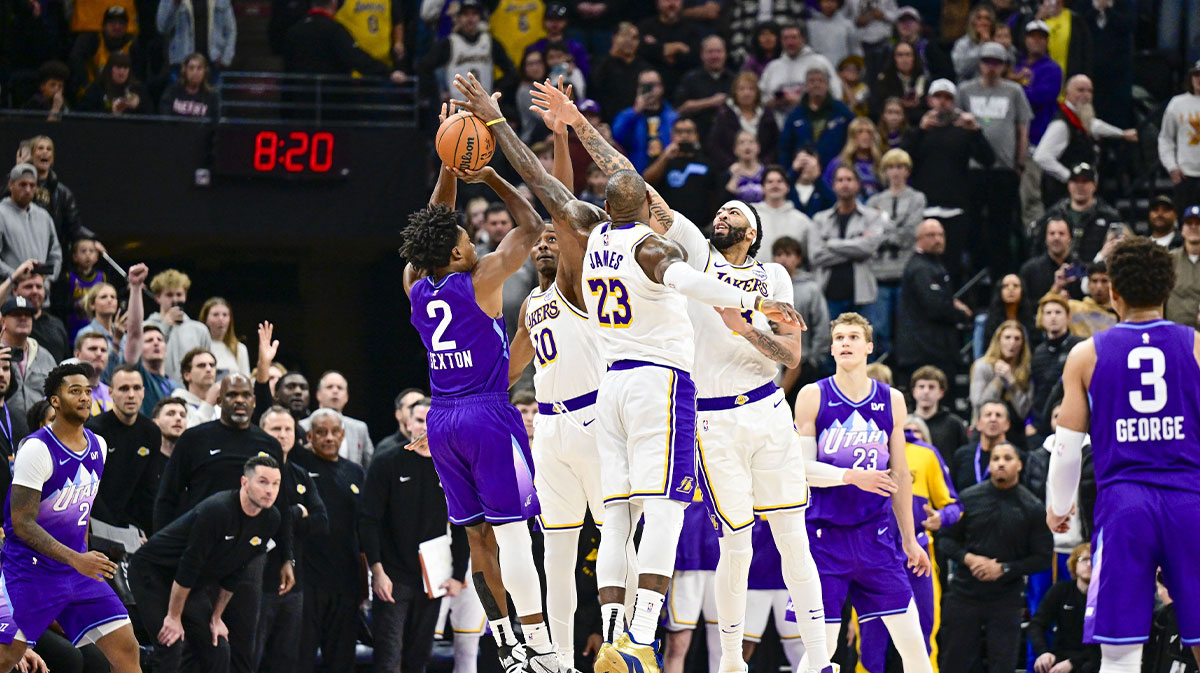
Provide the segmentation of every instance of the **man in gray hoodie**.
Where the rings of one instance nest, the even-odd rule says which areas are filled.
[[[11,277],[20,263],[32,258],[40,264],[51,266],[53,270],[45,275],[48,282],[57,279],[62,267],[63,255],[55,230],[55,225],[48,211],[33,202],[37,184],[37,170],[31,163],[20,163],[11,170],[8,185],[10,195],[0,202],[0,273]]]

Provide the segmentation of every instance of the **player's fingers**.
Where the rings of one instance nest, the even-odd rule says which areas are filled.
[[[465,101],[460,101],[456,99],[452,99],[451,102],[466,111],[470,112],[471,110],[468,103]]]

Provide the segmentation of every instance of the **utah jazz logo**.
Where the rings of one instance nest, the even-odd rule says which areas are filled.
[[[677,492],[684,493],[691,493],[694,488],[694,478],[690,477],[685,477],[681,480],[680,485],[677,489]]]

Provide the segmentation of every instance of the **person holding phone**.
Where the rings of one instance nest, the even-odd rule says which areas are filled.
[[[0,202],[0,226],[5,232],[5,244],[0,252],[0,272],[5,277],[12,278],[17,268],[26,260],[33,259],[36,263],[50,266],[50,274],[45,274],[49,281],[56,280],[62,267],[63,255],[53,219],[48,211],[33,201],[38,185],[38,171],[32,163],[19,163],[11,169],[8,183],[9,195]]]

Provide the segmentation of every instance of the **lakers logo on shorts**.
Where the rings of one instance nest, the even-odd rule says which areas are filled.
[[[259,546],[262,542],[261,538],[257,536],[253,536],[249,541],[252,546]]]
[[[690,477],[685,477],[681,480],[680,485],[677,489],[677,492],[684,493],[691,493],[694,488],[694,478]]]
[[[747,403],[748,399],[746,395],[738,395],[734,401],[735,405],[739,406],[743,405]]]

